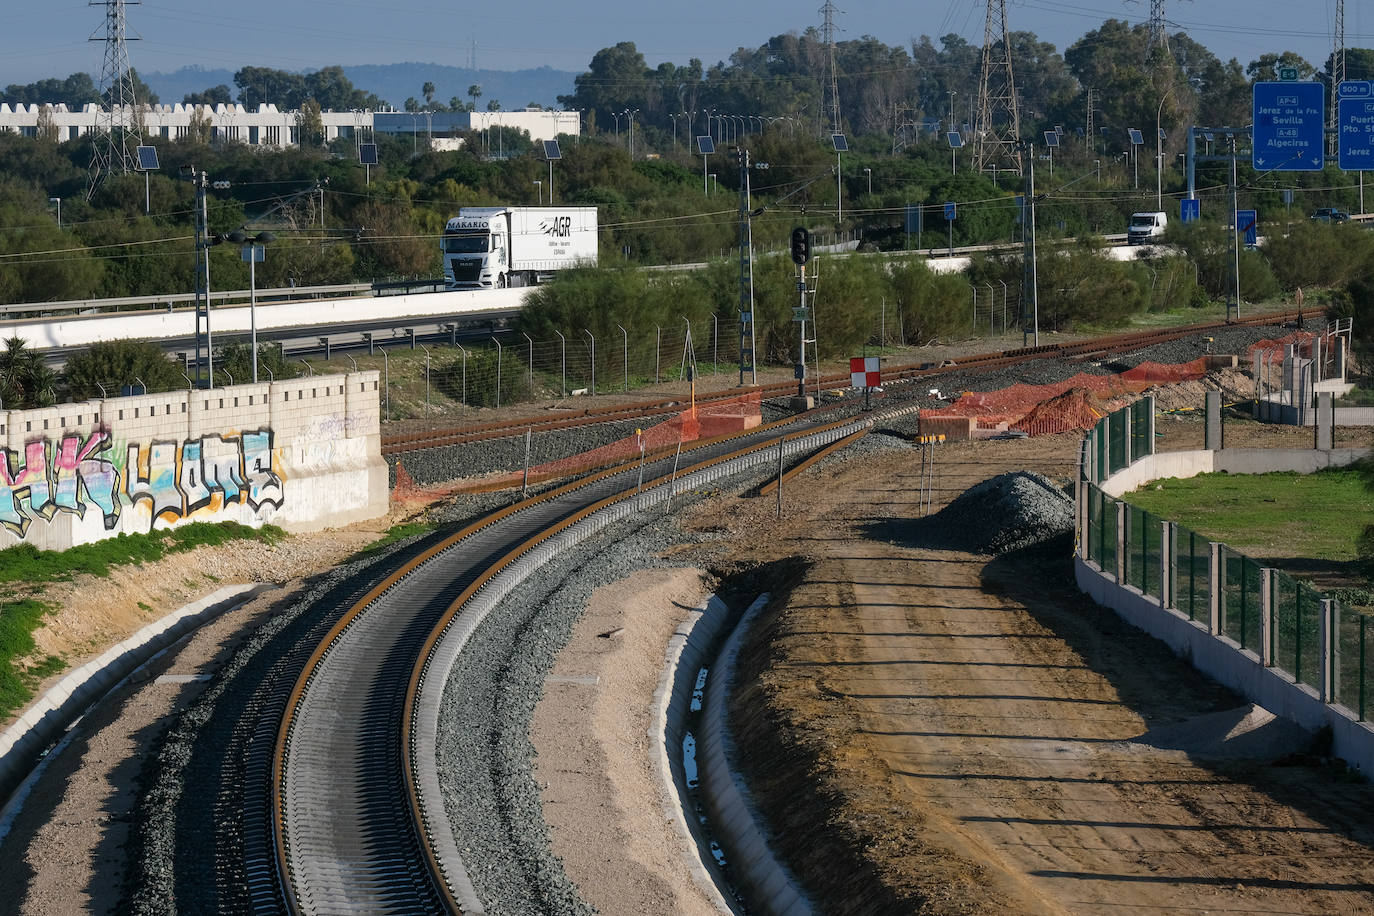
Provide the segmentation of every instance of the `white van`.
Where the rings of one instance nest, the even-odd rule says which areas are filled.
[[[1164,211],[1134,213],[1128,226],[1127,239],[1129,244],[1143,244],[1154,238],[1163,236],[1167,226],[1167,216]]]

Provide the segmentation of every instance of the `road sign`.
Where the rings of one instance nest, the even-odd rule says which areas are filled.
[[[945,203],[943,208],[944,218],[948,221],[952,221],[956,219],[957,211],[957,207],[956,202],[951,201]]]
[[[1257,245],[1257,210],[1236,210],[1236,224],[1237,230],[1244,233],[1244,244],[1248,246]]]
[[[1181,222],[1186,223],[1198,220],[1200,217],[1200,200],[1196,199],[1185,199],[1180,200],[1180,216]]]
[[[881,387],[880,357],[852,357],[850,361],[851,377],[851,387],[858,388],[870,388]]]
[[[908,233],[921,233],[923,226],[923,206],[910,204],[906,206],[905,215],[905,231]]]
[[[1279,81],[1294,81],[1298,80],[1299,72],[1297,67],[1281,66],[1277,68],[1278,74]]]
[[[809,308],[805,307],[792,307],[793,317],[793,321],[803,322],[809,320]]]
[[[1253,118],[1252,167],[1262,171],[1319,171],[1323,165],[1324,115],[1324,85],[1316,82],[1257,82],[1253,88],[1252,106]]]
[[[1374,96],[1374,83],[1367,81],[1344,81],[1338,85],[1337,122],[1338,167],[1346,171],[1362,171],[1374,169]]]

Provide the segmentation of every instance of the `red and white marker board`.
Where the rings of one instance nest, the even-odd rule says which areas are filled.
[[[880,357],[855,357],[850,359],[851,379],[851,386],[855,388],[869,388],[880,387],[881,383],[880,370]]]

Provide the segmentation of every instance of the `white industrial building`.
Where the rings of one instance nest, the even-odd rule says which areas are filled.
[[[321,112],[325,141],[379,133],[404,134],[426,139],[449,136],[456,132],[501,127],[526,130],[534,142],[580,132],[580,113],[528,109],[515,111],[433,112],[365,111]],[[136,115],[125,109],[121,121],[141,120],[141,136],[146,140],[183,138],[188,134],[193,117],[207,119],[215,142],[239,142],[254,146],[289,146],[299,144],[298,111],[282,111],[270,103],[251,110],[240,104],[194,105],[178,104],[141,106]],[[0,130],[37,137],[40,119],[46,112],[61,141],[76,139],[97,129],[102,120],[102,107],[90,103],[78,110],[69,110],[66,105],[0,105]]]

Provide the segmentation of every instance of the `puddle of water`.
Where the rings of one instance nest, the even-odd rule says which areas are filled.
[[[696,789],[699,785],[699,779],[696,758],[696,742],[693,733],[689,731],[684,733],[682,744],[683,762],[686,784],[689,789]]]
[[[699,669],[694,688],[690,705],[690,712],[700,712],[703,706],[704,690],[709,672],[709,667],[703,667]]]

